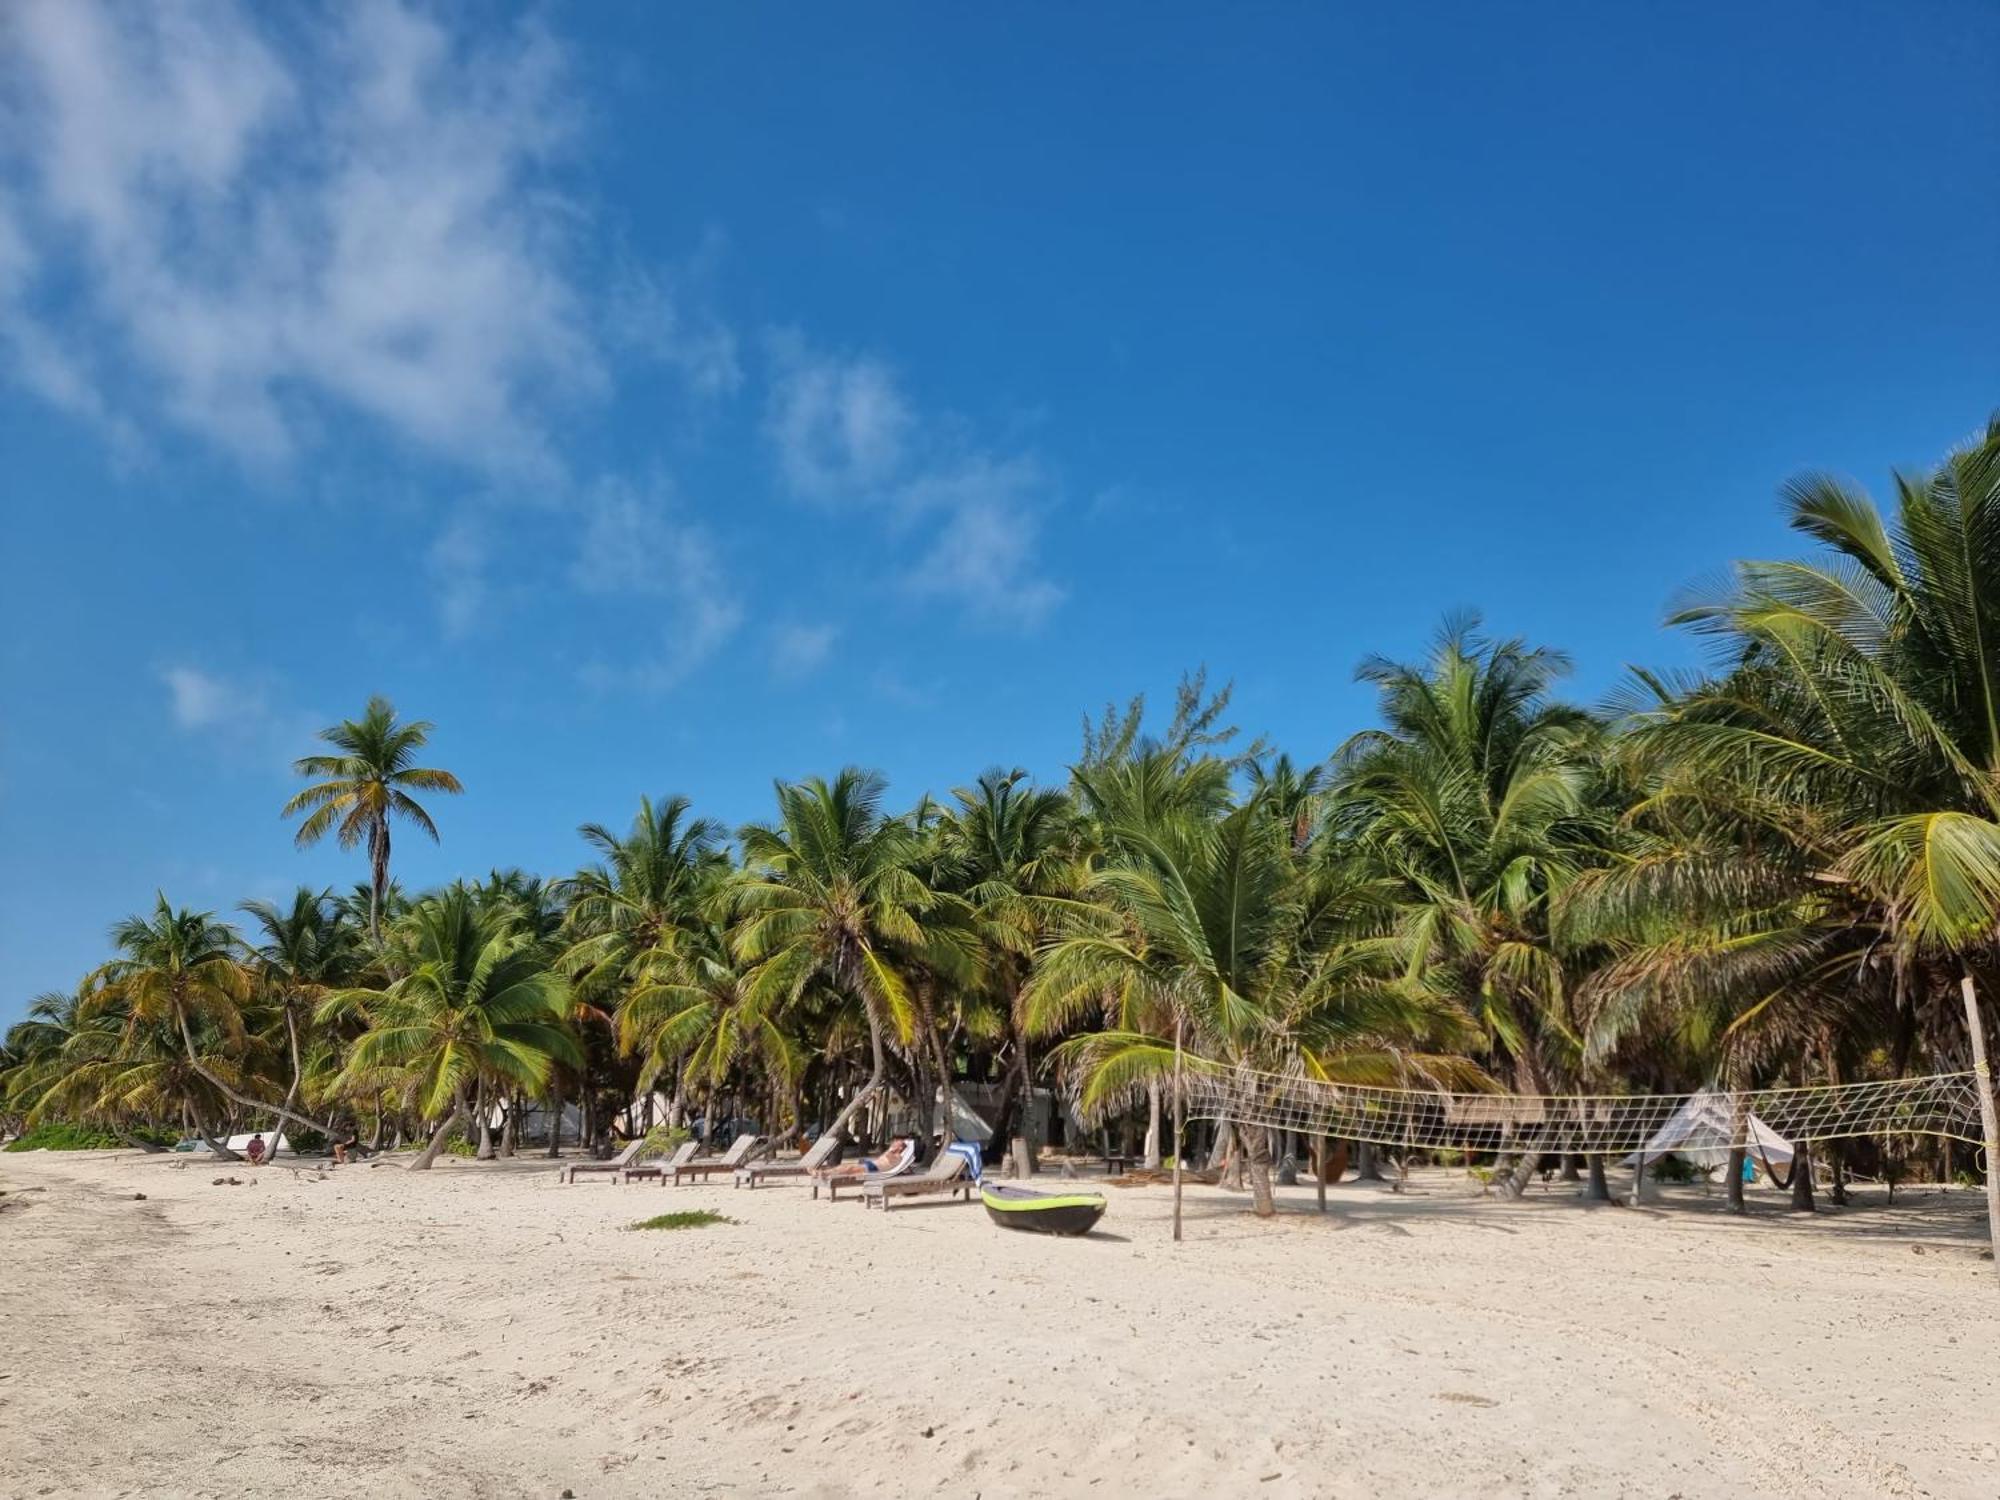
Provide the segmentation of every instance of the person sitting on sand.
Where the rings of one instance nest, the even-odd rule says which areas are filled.
[[[358,1155],[360,1151],[358,1129],[350,1125],[341,1138],[335,1141],[332,1148],[334,1165],[346,1164],[352,1155]]]
[[[857,1162],[816,1169],[814,1176],[822,1181],[833,1182],[858,1181],[870,1175],[899,1168],[915,1150],[914,1139],[898,1138],[892,1142],[888,1149],[875,1158],[864,1158]]]
[[[266,1147],[261,1134],[254,1134],[245,1149],[245,1153],[250,1163],[254,1165],[261,1164],[266,1154]]]

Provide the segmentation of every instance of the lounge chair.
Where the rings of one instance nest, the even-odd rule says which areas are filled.
[[[788,1161],[765,1161],[739,1166],[734,1173],[733,1186],[754,1188],[766,1181],[792,1181],[806,1177],[829,1160],[842,1142],[831,1133],[823,1133],[802,1156]]]
[[[878,1204],[886,1212],[896,1199],[942,1193],[947,1195],[960,1194],[967,1203],[976,1184],[971,1175],[971,1164],[964,1155],[942,1150],[924,1173],[911,1176],[866,1179],[860,1184],[864,1208],[872,1202]]]
[[[682,1143],[671,1157],[661,1161],[627,1166],[624,1170],[623,1181],[627,1183],[641,1179],[652,1179],[664,1186],[666,1175],[670,1172],[692,1160],[699,1149],[699,1140],[690,1139]]]
[[[908,1138],[898,1138],[881,1155],[885,1157],[894,1154],[896,1159],[886,1165],[866,1166],[860,1163],[820,1169],[813,1174],[813,1196],[817,1198],[823,1186],[827,1191],[828,1201],[833,1201],[841,1187],[853,1188],[863,1181],[897,1177],[909,1171],[917,1157],[916,1141]]]
[[[646,1139],[641,1137],[630,1142],[617,1156],[603,1162],[575,1162],[564,1167],[559,1174],[559,1180],[573,1183],[578,1173],[599,1174],[612,1174],[614,1182],[618,1180],[617,1175],[623,1172],[634,1163],[646,1144]]]
[[[699,1158],[678,1162],[672,1168],[672,1182],[678,1186],[685,1178],[691,1180],[704,1180],[714,1171],[734,1171],[743,1165],[764,1139],[752,1133],[746,1133],[735,1138],[723,1154],[710,1158]]]

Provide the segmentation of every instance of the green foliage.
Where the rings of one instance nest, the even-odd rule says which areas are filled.
[[[706,1227],[719,1224],[730,1224],[736,1222],[726,1216],[712,1210],[688,1210],[660,1214],[647,1219],[635,1222],[627,1227],[633,1230],[675,1230]]]
[[[101,1150],[127,1147],[129,1142],[115,1134],[96,1128],[64,1121],[45,1121],[35,1125],[5,1146],[5,1150],[22,1152],[38,1150]],[[173,1145],[176,1139],[171,1132],[145,1127],[135,1127],[127,1133],[130,1139],[164,1147]]]

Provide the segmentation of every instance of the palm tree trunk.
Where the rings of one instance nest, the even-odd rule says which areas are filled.
[[[1587,1184],[1582,1196],[1586,1202],[1610,1202],[1612,1198],[1606,1178],[1603,1153],[1592,1153],[1587,1156]]]
[[[517,1091],[507,1095],[504,1126],[499,1149],[501,1156],[511,1158],[517,1154],[518,1136],[518,1122],[521,1112],[521,1098]]]
[[[1162,1145],[1162,1090],[1157,1078],[1147,1084],[1148,1108],[1148,1123],[1144,1142],[1143,1165],[1148,1170],[1159,1170],[1163,1158]]]
[[[1378,1148],[1373,1141],[1359,1141],[1357,1150],[1355,1180],[1378,1182],[1385,1180],[1380,1170]]]
[[[492,1160],[496,1154],[490,1126],[491,1103],[486,1082],[482,1079],[477,1085],[474,1104],[477,1128],[477,1141],[476,1160]]]
[[[1263,1128],[1252,1128],[1248,1133],[1247,1151],[1249,1184],[1253,1200],[1253,1212],[1260,1217],[1271,1217],[1276,1213],[1271,1178],[1271,1155],[1270,1132]]]
[[[443,1147],[449,1133],[462,1119],[466,1110],[465,1100],[461,1097],[455,1101],[451,1112],[432,1134],[426,1147],[412,1162],[408,1170],[415,1171],[429,1170]]]
[[[551,1090],[549,1101],[550,1118],[548,1147],[545,1154],[550,1159],[558,1159],[560,1152],[560,1133],[564,1110],[564,1097],[561,1087]]]
[[[333,1124],[316,1120],[285,1107],[275,1107],[267,1101],[260,1101],[236,1091],[202,1064],[199,1060],[185,1016],[177,1017],[186,1053],[192,1070],[233,1103],[246,1110],[276,1113],[282,1119],[296,1122],[331,1138],[337,1130]]]
[[[369,919],[371,941],[380,944],[380,911],[386,896],[390,850],[390,832],[386,815],[382,815],[371,829],[370,847],[371,859],[371,881]]]
[[[1811,1212],[1815,1210],[1813,1177],[1810,1144],[1805,1142],[1794,1142],[1795,1152],[1791,1188],[1791,1207],[1793,1211]]]
[[[828,1127],[828,1133],[836,1133],[836,1140],[850,1139],[850,1124],[857,1113],[882,1087],[886,1072],[886,1063],[880,1027],[872,1006],[865,1006],[871,1042],[872,1068],[869,1079],[847,1104]]]

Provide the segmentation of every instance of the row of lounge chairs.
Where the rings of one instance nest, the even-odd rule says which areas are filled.
[[[644,1139],[630,1143],[618,1156],[602,1162],[575,1163],[565,1167],[563,1180],[574,1183],[580,1175],[608,1176],[614,1181],[654,1180],[660,1183],[706,1180],[715,1172],[731,1172],[733,1186],[755,1188],[773,1182],[809,1180],[816,1199],[824,1187],[828,1201],[859,1191],[864,1207],[872,1204],[886,1210],[897,1200],[930,1195],[959,1196],[969,1201],[974,1183],[970,1161],[957,1151],[941,1151],[923,1173],[912,1173],[916,1144],[906,1139],[896,1142],[884,1156],[894,1158],[878,1170],[857,1173],[827,1165],[839,1143],[825,1134],[798,1158],[787,1161],[768,1160],[769,1143],[753,1135],[739,1136],[724,1153],[709,1157],[697,1156],[698,1142],[685,1142],[665,1161],[643,1164],[637,1161]]]

